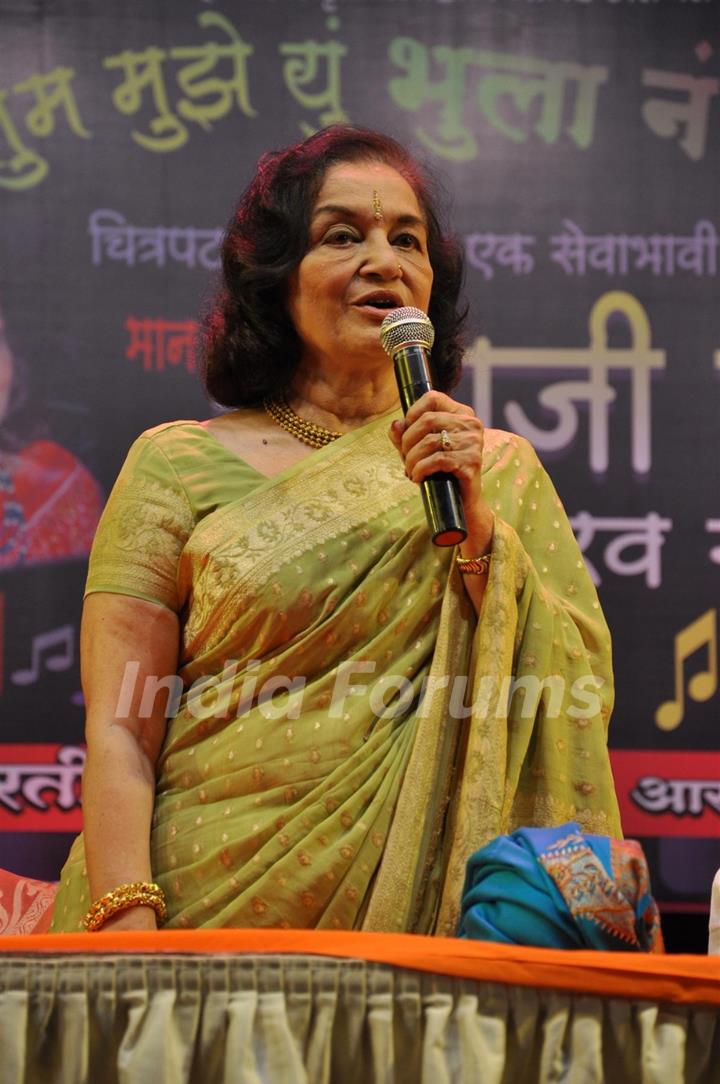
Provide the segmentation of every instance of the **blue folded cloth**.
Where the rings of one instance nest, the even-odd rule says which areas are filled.
[[[542,947],[657,952],[664,952],[658,908],[651,894],[649,873],[641,845],[636,841],[584,834],[577,823],[570,822],[554,828],[524,828],[493,840],[469,858],[462,898],[459,937]]]

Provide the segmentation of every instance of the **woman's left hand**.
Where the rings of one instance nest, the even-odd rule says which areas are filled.
[[[426,393],[411,406],[404,420],[396,420],[390,428],[390,438],[402,457],[408,477],[417,484],[430,475],[439,472],[451,474],[458,479],[468,530],[468,539],[475,548],[488,543],[492,536],[493,514],[482,494],[482,473],[484,430],[483,423],[469,406],[458,402],[442,392],[433,390]],[[448,434],[443,448],[443,432]]]

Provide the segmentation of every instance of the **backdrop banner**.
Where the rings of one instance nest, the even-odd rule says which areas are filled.
[[[88,551],[100,510],[129,446],[140,430],[174,418],[206,418],[212,410],[199,385],[194,341],[202,305],[215,288],[222,231],[261,154],[339,120],[378,127],[406,143],[441,177],[467,260],[468,350],[459,394],[487,423],[528,437],[549,469],[571,519],[614,635],[617,699],[609,737],[626,833],[643,841],[657,898],[668,909],[706,908],[720,856],[720,752],[717,597],[720,579],[719,316],[720,34],[717,3],[707,0],[177,0],[170,6],[131,0],[113,6],[87,0],[16,0],[0,17],[0,254],[0,865],[30,876],[54,880],[81,822],[80,783],[84,754],[78,647],[81,601]]]

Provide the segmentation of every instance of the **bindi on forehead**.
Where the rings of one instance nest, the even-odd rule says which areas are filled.
[[[342,165],[330,168],[318,195],[318,199],[311,216],[314,221],[327,214],[349,216],[355,219],[363,219],[368,216],[378,224],[389,221],[426,226],[425,217],[412,186],[394,169],[374,170],[370,173]]]

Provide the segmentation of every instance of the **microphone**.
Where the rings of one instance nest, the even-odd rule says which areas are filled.
[[[429,358],[435,335],[433,326],[428,316],[421,310],[410,307],[403,307],[391,311],[383,320],[380,330],[382,348],[393,360],[402,408],[405,415],[410,406],[432,387],[429,365]],[[467,533],[458,480],[451,474],[438,472],[423,480],[420,484],[422,498],[433,543],[438,546],[452,546],[464,541]]]

